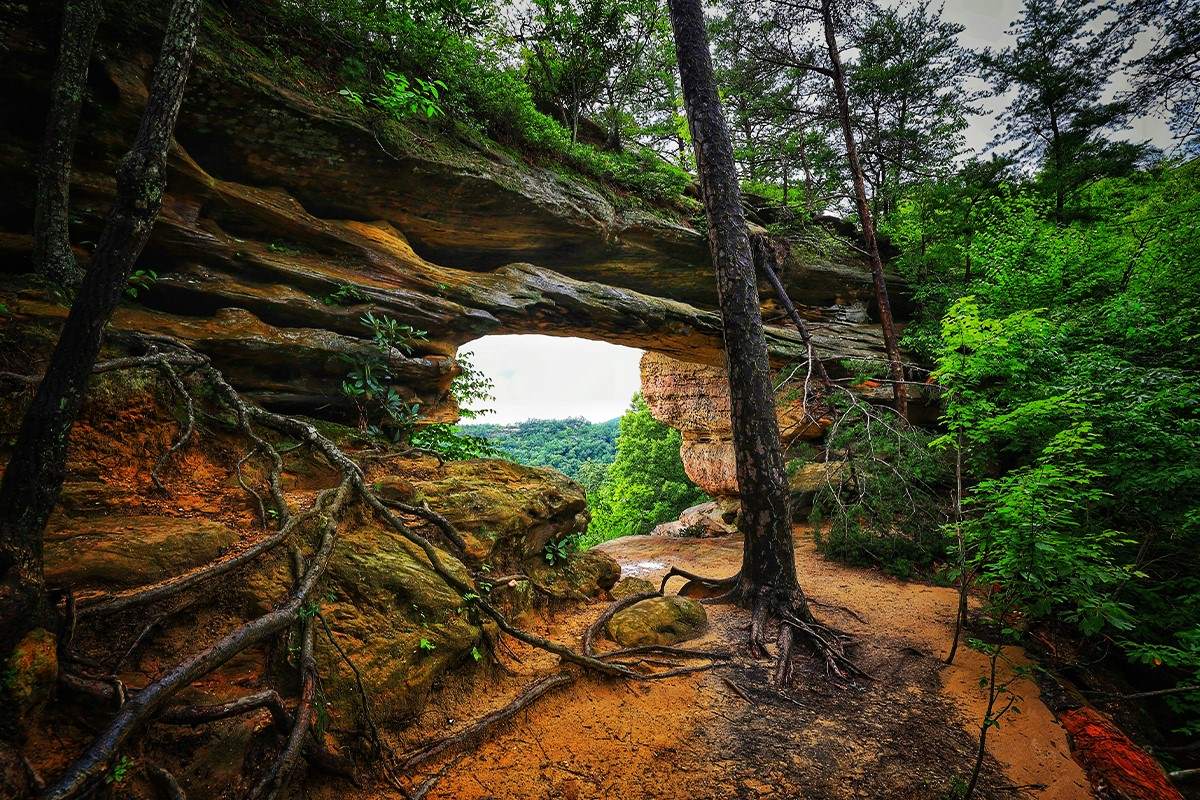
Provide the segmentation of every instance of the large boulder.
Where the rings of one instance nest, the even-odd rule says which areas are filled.
[[[596,550],[573,551],[563,559],[556,559],[552,562],[545,559],[531,563],[527,571],[530,577],[544,591],[557,598],[565,599],[594,598],[610,592],[620,577],[621,568],[614,558],[605,553]]]
[[[712,497],[735,497],[738,493],[731,426],[728,380],[724,367],[681,361],[659,353],[647,352],[641,359],[641,377],[642,393],[654,418],[680,432],[682,436],[681,455],[687,476]],[[776,398],[777,415],[784,443],[820,438],[832,420],[823,416],[813,420],[807,416],[802,402],[785,389]]]
[[[792,514],[799,519],[812,510],[814,500],[819,491],[828,486],[838,488],[848,475],[848,467],[845,461],[829,461],[808,463],[799,465],[794,468],[789,467],[788,482],[792,500]]]
[[[669,595],[646,599],[616,613],[607,625],[608,634],[621,646],[656,645],[669,645],[693,639],[703,634],[707,628],[707,616],[703,606],[694,600],[676,595]]]
[[[427,457],[396,463],[396,473],[377,479],[376,484],[381,496],[414,505],[427,503],[431,509],[446,517],[469,541],[473,555],[497,569],[503,567],[523,568],[529,563],[544,560],[547,545],[586,530],[589,520],[586,497],[582,487],[556,470],[522,465],[503,460],[481,459],[440,463]]]
[[[738,501],[732,498],[721,498],[684,509],[677,520],[659,525],[651,531],[651,535],[703,538],[729,535],[737,532]]]
[[[394,530],[366,517],[345,522],[321,592],[314,602],[331,627],[334,638],[359,671],[373,707],[380,720],[394,719],[413,712],[422,704],[434,681],[450,667],[467,659],[480,644],[481,628],[469,605],[432,567],[421,549]],[[317,656],[327,697],[347,720],[355,718],[357,698],[355,679],[340,655],[322,635],[317,643]],[[292,584],[282,551],[261,568],[253,572],[242,584],[247,616],[264,613],[285,595]],[[451,554],[438,550],[439,561],[461,580],[471,580],[465,566]]]
[[[611,594],[614,600],[620,600],[634,595],[643,594],[649,594],[654,592],[658,589],[655,584],[646,579],[633,576],[629,576],[620,579],[611,589]]]

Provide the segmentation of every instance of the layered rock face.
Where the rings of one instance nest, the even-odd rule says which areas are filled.
[[[686,362],[659,353],[647,352],[641,360],[642,393],[654,418],[682,433],[681,455],[686,473],[705,492],[716,497],[735,497],[738,492],[731,430],[728,380],[723,367]],[[785,446],[797,441],[819,439],[832,420],[824,416],[809,416],[793,388],[786,388],[777,394],[776,407],[781,433]]]
[[[467,142],[449,128],[406,127],[347,106],[335,92],[316,91],[236,34],[217,39],[204,32],[176,134],[164,207],[139,267],[158,275],[133,306],[118,313],[111,328],[170,334],[209,354],[239,388],[266,406],[337,418],[351,413],[339,390],[347,360],[371,345],[361,318],[368,309],[429,333],[410,353],[388,352],[396,389],[430,421],[452,420],[457,414],[448,393],[457,346],[486,334],[533,332],[601,339],[712,366],[721,363],[720,327],[705,240],[683,211],[629,198],[585,178],[538,166],[492,145]],[[145,99],[155,33],[145,22],[158,14],[110,14],[93,68],[77,152],[72,192],[73,236],[85,260],[111,200],[114,168],[130,140]],[[0,200],[0,268],[12,274],[27,270],[33,174],[44,119],[55,13],[4,9],[0,88],[6,107],[24,110],[0,121],[0,175],[9,189]],[[849,249],[839,253],[798,252],[784,272],[794,299],[807,306],[822,354],[829,358],[879,355],[879,340],[873,325],[846,322],[870,297],[867,271]],[[4,302],[18,318],[55,319],[62,308],[18,278],[2,286]],[[780,361],[796,360],[804,352],[795,333],[775,326],[768,331],[772,351]],[[236,31],[237,22],[213,7],[222,28]]]

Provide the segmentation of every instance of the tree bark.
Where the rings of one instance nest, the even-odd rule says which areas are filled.
[[[743,213],[729,130],[718,97],[700,0],[672,0],[669,4],[683,91],[707,221],[709,245],[716,274],[730,388],[732,433],[742,513],[740,526],[744,537],[743,565],[733,595],[741,605],[766,605],[807,611],[797,579],[791,530],[790,505],[748,229]]]
[[[59,286],[74,287],[82,277],[71,248],[69,229],[69,191],[73,152],[94,39],[102,14],[101,0],[68,0],[64,4],[59,55],[51,86],[51,98],[42,150],[38,163],[33,244],[33,266],[37,272]]]
[[[846,84],[834,27],[832,0],[822,0],[821,9],[824,34],[831,66],[831,77],[839,112],[839,119],[845,141],[849,166],[855,191],[855,200],[869,257],[880,320],[893,386],[895,408],[901,416],[907,418],[907,400],[904,371],[874,225],[866,194],[864,178],[853,131]]]
[[[186,84],[196,40],[201,0],[174,0],[136,141],[118,168],[116,197],[92,260],[66,320],[44,376],[25,415],[0,487],[0,655],[7,654],[26,631],[47,623],[51,615],[46,599],[42,554],[44,525],[59,497],[64,477],[69,435],[84,398],[87,384],[101,347],[104,329],[121,297],[131,271],[146,242],[161,205],[165,185],[166,157]]]

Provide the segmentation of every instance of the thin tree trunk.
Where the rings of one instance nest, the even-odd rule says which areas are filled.
[[[716,89],[701,0],[672,0],[669,4],[685,103],[708,225],[708,238],[716,275],[730,389],[732,432],[741,505],[741,527],[744,537],[743,563],[734,595],[741,604],[808,612],[796,577],[789,498],[748,228],[743,213],[731,139]]]
[[[33,266],[36,271],[58,286],[74,287],[82,277],[71,248],[69,229],[69,191],[73,153],[94,38],[102,15],[101,0],[68,0],[64,4],[59,55],[51,86],[51,99],[43,145],[38,164],[33,237]]]
[[[895,409],[901,416],[907,418],[907,399],[904,381],[905,377],[889,298],[873,220],[867,200],[862,168],[855,141],[845,80],[834,28],[832,0],[822,0],[821,4],[824,33],[831,66],[831,77],[839,111],[839,116],[847,150],[847,156],[855,192],[855,200],[869,257],[885,347],[893,383]]]
[[[945,663],[953,664],[960,643],[961,635],[967,619],[970,582],[967,572],[967,561],[965,540],[962,528],[963,515],[962,510],[963,480],[963,468],[962,457],[964,442],[964,435],[960,426],[957,436],[955,458],[956,491],[955,496],[955,530],[958,553],[959,583],[958,600],[952,644]]]
[[[66,320],[44,376],[25,415],[0,488],[0,654],[8,653],[25,632],[46,623],[51,614],[45,595],[42,552],[44,525],[58,500],[64,477],[69,435],[84,398],[88,380],[101,347],[104,329],[121,297],[131,271],[146,242],[161,205],[165,185],[166,157],[186,84],[196,40],[201,0],[174,0],[136,141],[118,168],[115,200],[89,267]]]

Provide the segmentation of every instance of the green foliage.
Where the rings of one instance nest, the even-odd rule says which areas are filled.
[[[1200,249],[1193,220],[1200,218],[1200,166],[1192,162],[1094,182],[1070,195],[1064,222],[1038,180],[1023,184],[966,175],[909,193],[888,223],[905,252],[899,263],[925,301],[921,318],[905,332],[908,343],[935,355],[947,433],[934,444],[950,453],[962,443],[966,484],[962,529],[969,571],[984,585],[1000,587],[995,602],[1018,610],[1025,621],[1048,619],[1073,623],[1081,633],[1118,640],[1132,659],[1160,666],[1181,681],[1195,681],[1200,665],[1194,632],[1200,619],[1200,411],[1194,399],[1200,395],[1200,276],[1194,268]],[[1180,713],[1197,714],[1194,696],[1172,698]]]
[[[614,419],[603,423],[593,423],[578,417],[559,420],[535,419],[509,425],[477,424],[459,426],[463,433],[487,440],[508,458],[521,464],[551,467],[578,481],[592,492],[599,486],[599,473],[615,458],[618,421]]]
[[[560,564],[565,563],[571,553],[578,549],[580,541],[578,536],[569,536],[559,540],[547,542],[543,549],[543,558],[550,565]]]
[[[1042,168],[1038,178],[1055,198],[1056,212],[1061,218],[1067,194],[1099,176],[1126,174],[1147,152],[1147,145],[1112,140],[1104,134],[1121,129],[1129,119],[1129,104],[1105,98],[1112,77],[1132,43],[1124,28],[1107,24],[1102,18],[1111,11],[1111,4],[1094,0],[1025,0],[1020,17],[1008,27],[1015,44],[997,51],[988,48],[979,57],[982,73],[997,95],[1011,94],[1012,99],[1000,118],[1005,127],[998,141],[1014,145],[1015,155]]]
[[[105,776],[105,783],[111,785],[120,785],[127,779],[134,765],[133,760],[127,756],[122,755],[113,764]]]
[[[418,643],[418,650],[420,654],[427,654],[436,650],[436,644],[429,639],[422,637]]]
[[[371,332],[374,341],[381,351],[386,351],[394,348],[407,355],[412,355],[414,343],[428,338],[427,332],[399,322],[394,318],[383,316],[378,316],[369,311],[360,320]]]
[[[385,85],[383,91],[369,95],[369,101],[383,111],[397,118],[414,115],[430,118],[443,115],[444,111],[439,103],[440,91],[446,88],[445,83],[439,80],[428,81],[420,78],[410,79],[401,73],[386,70],[383,75]],[[367,103],[360,94],[350,89],[343,88],[338,93],[354,105],[362,107]]]
[[[821,487],[814,498],[812,519],[816,522],[829,521],[828,530],[817,527],[817,546],[825,556],[854,564],[875,566],[906,580],[918,572],[926,572],[947,553],[940,530],[950,514],[945,490],[951,478],[950,468],[943,455],[929,449],[930,433],[905,424],[889,412],[836,395],[830,399],[836,421],[825,439],[831,457],[846,462],[837,479]]]
[[[322,301],[325,305],[334,306],[346,306],[369,302],[370,298],[363,291],[353,284],[339,284],[335,290],[324,297]]]
[[[378,4],[370,0],[294,0],[277,6],[275,27],[292,32],[294,41],[317,40],[300,52],[340,87],[340,93],[352,106],[371,113],[386,112],[387,118],[455,126],[468,138],[482,135],[518,147],[531,156],[551,160],[624,191],[658,202],[693,205],[684,195],[691,182],[687,174],[658,157],[652,150],[603,151],[573,135],[577,125],[566,125],[539,109],[529,83],[514,64],[523,62],[516,38],[501,33],[502,24],[492,4],[473,0],[435,0],[431,2]],[[630,50],[618,49],[622,60]]]
[[[342,357],[349,365],[349,370],[341,385],[342,393],[355,404],[360,429],[395,441],[411,432],[420,414],[420,404],[404,400],[392,385],[392,354],[395,349],[407,355],[412,353],[415,342],[427,338],[426,332],[401,323],[396,319],[367,312],[359,321],[370,330],[375,350],[366,354]]]
[[[158,279],[157,273],[153,270],[135,269],[130,275],[124,293],[128,298],[135,299],[138,297],[140,292],[149,290]]]
[[[461,427],[446,423],[437,423],[422,427],[413,434],[410,441],[414,446],[435,451],[450,460],[463,460],[475,458],[499,458],[503,454],[492,442]],[[477,407],[477,403],[489,403],[494,399],[493,392],[494,385],[491,379],[470,361],[469,353],[458,354],[457,363],[460,373],[451,381],[450,393],[458,406],[460,417],[464,419],[474,419],[487,412],[486,408]]]
[[[683,509],[708,499],[686,476],[679,454],[681,440],[680,433],[653,419],[645,402],[640,395],[635,395],[630,408],[620,419],[615,458],[602,485],[589,499],[592,512],[592,521],[581,543],[585,548],[621,536],[647,533],[656,525],[676,518]]]

